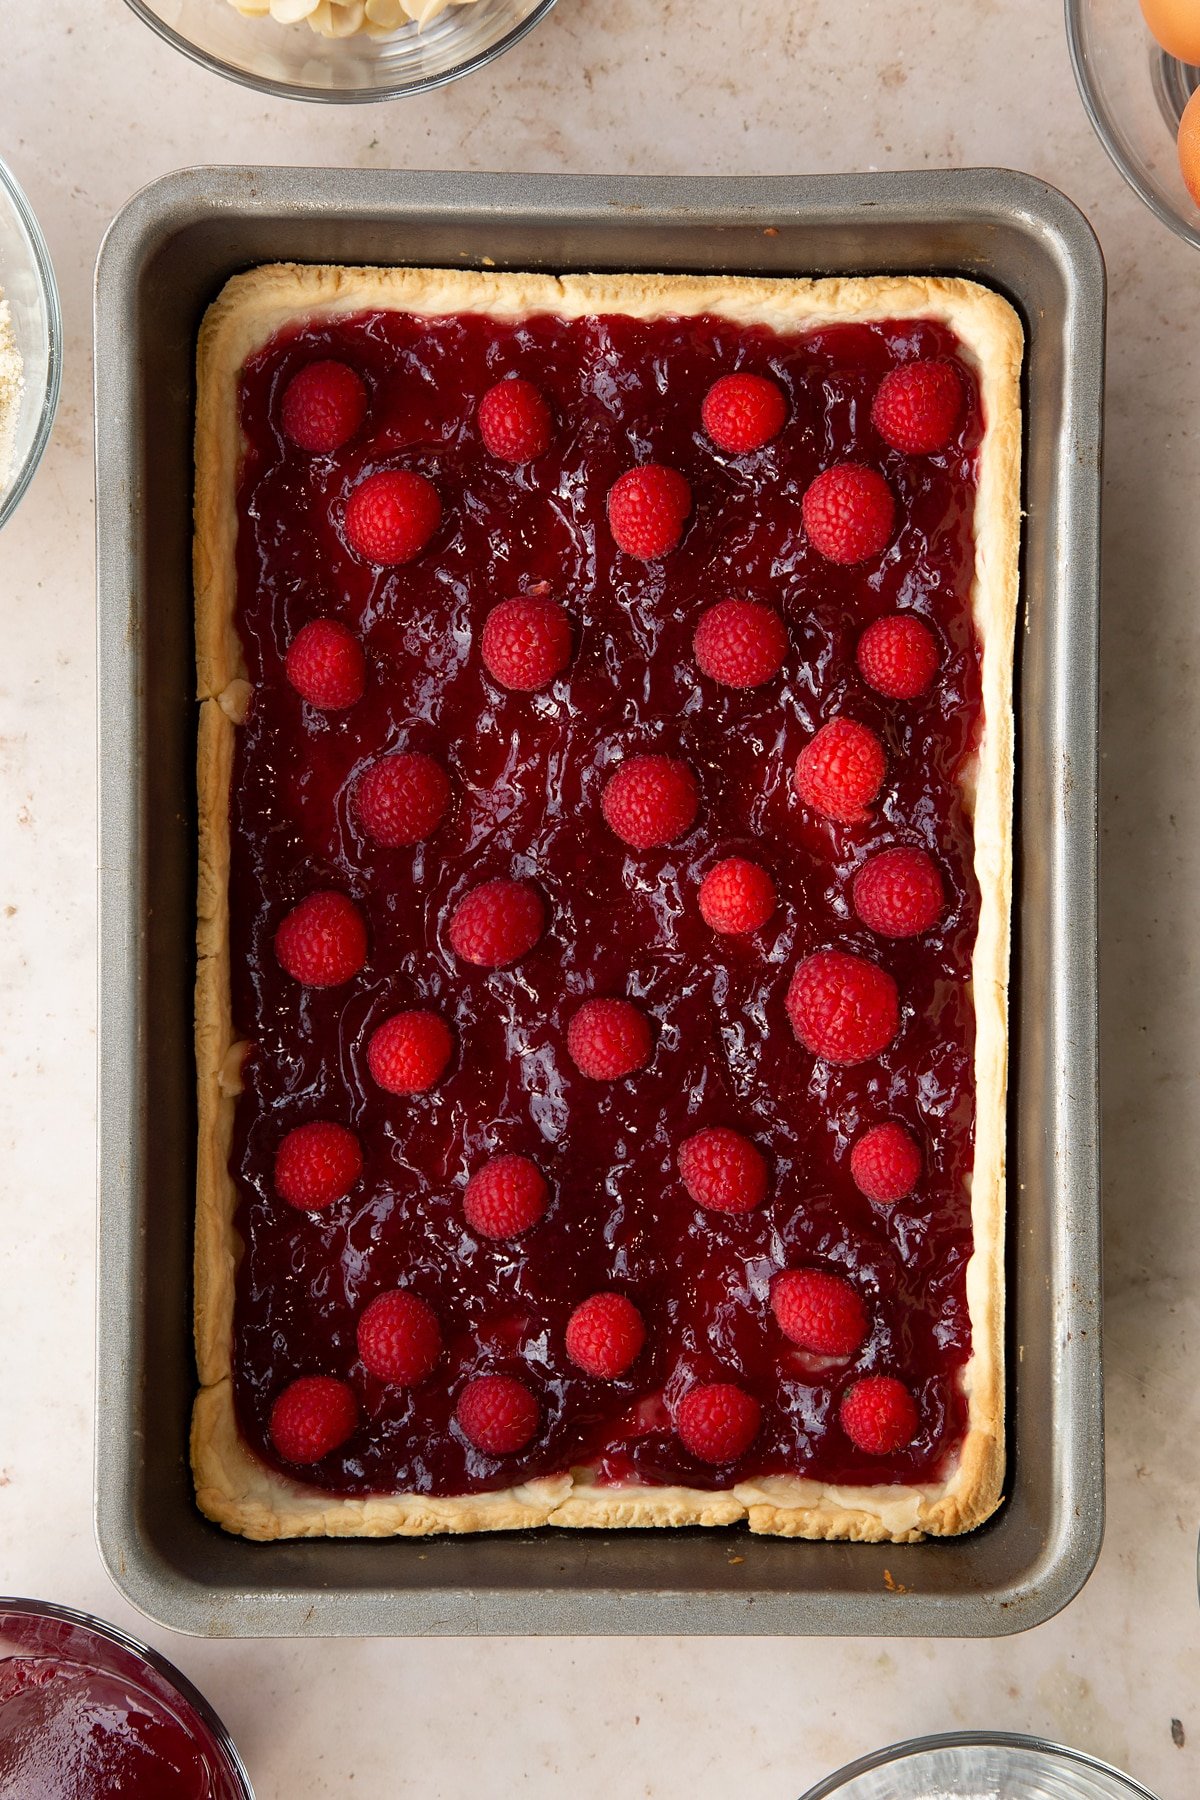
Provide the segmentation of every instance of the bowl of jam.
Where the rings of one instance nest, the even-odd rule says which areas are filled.
[[[67,1608],[31,1600],[0,1598],[0,1800],[106,1800],[115,1794],[129,1800],[254,1800],[248,1776],[224,1726],[197,1690],[162,1656],[106,1623]]]

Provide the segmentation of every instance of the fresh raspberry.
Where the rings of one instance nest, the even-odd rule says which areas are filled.
[[[772,607],[745,599],[728,599],[705,610],[693,637],[693,651],[699,668],[710,679],[735,688],[752,688],[768,682],[777,676],[788,653],[788,636],[781,617]]]
[[[919,361],[898,367],[885,376],[878,389],[871,410],[872,423],[889,447],[910,455],[934,454],[948,447],[962,410],[964,395],[961,379],[952,361],[941,359]]]
[[[657,464],[646,464],[628,471],[614,483],[607,497],[608,520],[613,537],[621,551],[643,560],[654,560],[664,556],[679,544],[692,504],[691,488],[685,478],[673,469]]]
[[[702,422],[707,435],[718,448],[734,454],[749,452],[762,446],[776,436],[784,425],[787,409],[784,395],[774,380],[749,374],[732,374],[719,379],[708,392],[702,405]]]
[[[914,699],[926,691],[936,675],[940,661],[937,642],[928,626],[913,613],[887,615],[875,621],[864,631],[858,642],[856,660],[861,673],[871,687],[887,697],[900,700]]]
[[[854,463],[842,463],[824,472],[813,481],[802,498],[803,525],[812,545],[825,559],[841,565],[855,564],[877,557],[886,547],[893,532],[895,509],[892,493],[883,477],[873,469]]]
[[[698,1204],[712,1210],[733,1214],[745,1214],[757,1207],[766,1197],[768,1186],[767,1162],[755,1145],[741,1133],[725,1127],[707,1127],[684,1140],[679,1147],[677,1158],[681,1178],[691,1198]]]
[[[817,1270],[783,1271],[771,1284],[771,1306],[780,1329],[791,1342],[818,1355],[844,1358],[852,1355],[862,1346],[869,1328],[868,1312],[858,1291],[843,1277]]]
[[[835,1064],[853,1065],[878,1055],[891,1043],[899,1027],[899,1003],[896,985],[891,975],[866,958],[849,953],[831,950],[816,953],[803,960],[794,973],[786,998],[786,1007],[796,1037],[815,1055]]]
[[[623,1374],[637,1358],[645,1343],[646,1331],[641,1313],[626,1296],[613,1292],[601,1292],[590,1297],[574,1310],[566,1326],[565,1343],[569,1359],[586,1373],[600,1379],[611,1380]]]
[[[363,1161],[360,1144],[355,1134],[343,1126],[328,1121],[315,1121],[295,1128],[283,1138],[276,1153],[274,1168],[274,1189],[288,1205],[304,1210],[321,1210],[346,1195],[362,1173]]]
[[[864,924],[880,935],[895,938],[917,936],[933,928],[945,908],[944,888],[937,866],[927,852],[919,847],[903,846],[882,851],[868,859],[855,874],[852,887],[853,908]]]
[[[866,1197],[878,1203],[889,1204],[908,1198],[920,1176],[922,1164],[921,1152],[914,1138],[901,1126],[891,1121],[885,1121],[867,1131],[853,1146],[850,1159],[850,1171],[855,1184]]]
[[[628,757],[607,780],[602,797],[602,812],[609,827],[623,842],[638,850],[672,843],[690,832],[699,806],[699,793],[695,777],[686,763],[658,753]]]
[[[795,768],[795,784],[800,799],[819,813],[840,823],[858,823],[869,817],[867,806],[877,797],[886,775],[886,759],[882,744],[874,732],[852,719],[838,716],[821,727],[800,753]]]
[[[702,916],[711,929],[724,934],[746,934],[760,929],[770,917],[776,905],[775,887],[771,876],[757,864],[742,857],[730,857],[716,864],[705,876],[699,889],[698,902]]]
[[[440,523],[442,511],[439,495],[431,483],[421,475],[406,470],[385,470],[365,478],[351,494],[345,509],[345,533],[351,548],[366,560],[383,567],[409,563],[424,549]]]
[[[417,1385],[431,1373],[441,1353],[442,1337],[437,1315],[424,1301],[403,1290],[393,1290],[376,1296],[362,1314],[357,1325],[357,1343],[359,1355],[368,1372],[383,1381],[402,1386]]]
[[[445,815],[451,796],[450,781],[443,766],[429,754],[405,751],[384,756],[364,770],[354,789],[354,807],[363,829],[379,845],[390,848],[407,846],[423,841],[435,831]]]
[[[759,1431],[761,1411],[758,1401],[733,1383],[713,1383],[692,1388],[678,1405],[675,1422],[677,1434],[688,1452],[699,1460],[713,1464],[730,1463],[743,1456]]]
[[[596,1080],[617,1080],[643,1067],[649,1060],[652,1048],[650,1025],[644,1014],[632,1003],[622,999],[601,998],[586,1001],[570,1020],[567,1037],[568,1052],[582,1074]]]
[[[464,1217],[473,1230],[489,1239],[500,1240],[518,1236],[529,1229],[543,1217],[550,1203],[550,1189],[542,1172],[532,1160],[520,1154],[502,1154],[493,1157],[470,1176],[463,1198]]]
[[[868,1455],[879,1457],[888,1456],[911,1443],[919,1427],[919,1414],[914,1398],[907,1387],[894,1377],[868,1376],[854,1383],[848,1388],[841,1402],[839,1416],[842,1429],[853,1444]]]
[[[270,1437],[281,1459],[294,1464],[310,1464],[319,1462],[345,1442],[356,1428],[358,1421],[357,1405],[351,1389],[343,1382],[332,1377],[315,1376],[296,1379],[277,1397],[272,1408],[269,1425]]]
[[[545,907],[539,891],[529,882],[500,878],[486,882],[467,893],[455,906],[447,933],[451,948],[461,959],[482,967],[501,967],[516,961],[534,947],[545,930]]]
[[[284,970],[305,985],[322,988],[340,985],[355,976],[365,964],[367,952],[366,925],[358,908],[342,893],[324,889],[309,895],[286,915],[275,935],[275,953]]]
[[[482,660],[495,681],[506,689],[530,693],[546,686],[566,667],[571,655],[571,632],[567,612],[558,602],[534,596],[520,596],[501,603],[490,611],[484,623],[481,642]]]
[[[530,382],[518,377],[511,377],[498,382],[483,395],[478,408],[478,423],[485,446],[492,455],[514,464],[530,461],[544,454],[550,444],[552,425],[550,410],[540,390]]]
[[[361,643],[346,627],[333,620],[319,619],[303,627],[293,640],[287,652],[285,664],[287,679],[304,701],[321,710],[345,710],[361,699],[365,683],[365,659]]]
[[[528,1444],[536,1432],[539,1420],[539,1408],[536,1399],[524,1384],[514,1378],[502,1376],[483,1376],[470,1381],[460,1394],[455,1415],[459,1426],[473,1446],[495,1457],[518,1452]]]
[[[421,1009],[396,1014],[384,1021],[373,1033],[368,1044],[368,1066],[375,1081],[388,1092],[399,1094],[423,1092],[435,1084],[443,1074],[453,1052],[454,1042],[450,1029],[438,1015]]]
[[[314,362],[301,369],[289,382],[284,392],[281,405],[281,422],[285,434],[302,449],[312,453],[330,453],[341,447],[358,431],[366,415],[367,394],[360,376],[344,362],[330,359]]]

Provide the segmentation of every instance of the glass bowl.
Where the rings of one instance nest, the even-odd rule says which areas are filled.
[[[1098,137],[1119,171],[1160,220],[1185,240],[1200,249],[1200,210],[1191,198],[1180,174],[1176,145],[1178,121],[1189,96],[1200,84],[1200,70],[1175,60],[1159,47],[1146,27],[1138,0],[1066,0],[1067,37],[1075,76],[1083,103]]]
[[[56,284],[46,243],[30,206],[10,170],[0,160],[0,289],[8,303],[13,331],[23,366],[23,387],[17,415],[11,465],[7,485],[0,487],[0,528],[11,517],[29,485],[50,437],[59,396],[62,352],[62,323]]]
[[[76,1800],[119,1792],[135,1800],[229,1800],[253,1800],[249,1778],[225,1727],[202,1696],[167,1660],[109,1624],[68,1608],[38,1601],[0,1598],[0,1797],[37,1796],[37,1800]]]
[[[555,0],[472,0],[467,4],[451,4],[423,30],[411,23],[381,38],[360,36],[332,40],[315,34],[305,22],[284,26],[267,17],[245,18],[226,0],[126,0],[131,9],[164,39],[202,66],[275,97],[347,103],[393,99],[426,92],[485,66],[521,40],[549,11]]]
[[[1076,1751],[1032,1737],[1006,1733],[966,1732],[915,1739],[894,1745],[856,1761],[811,1789],[801,1800],[912,1800],[1156,1800],[1149,1790],[1109,1766]]]

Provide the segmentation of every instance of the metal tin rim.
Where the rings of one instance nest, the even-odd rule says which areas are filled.
[[[102,1030],[117,1050],[101,1057],[103,1231],[99,1320],[97,1534],[108,1571],[134,1603],[177,1630],[261,1634],[302,1630],[438,1634],[531,1631],[1004,1634],[1049,1619],[1079,1591],[1099,1553],[1103,1512],[1098,1335],[1070,1276],[1099,1263],[1095,1082],[1095,565],[1097,556],[1104,265],[1087,222],[1068,200],[1036,178],[999,170],[916,172],[881,176],[674,179],[437,175],[420,173],[196,168],[163,178],[133,198],[109,228],[97,270],[97,432],[105,480],[97,513],[100,582]],[[674,1587],[661,1577],[555,1584],[524,1558],[533,1580],[497,1574],[482,1554],[466,1582],[362,1582],[367,1553],[341,1545],[343,1577],[328,1567],[317,1581],[304,1571],[318,1566],[312,1546],[290,1547],[288,1585],[269,1587],[255,1578],[251,1559],[280,1556],[264,1546],[245,1546],[244,1580],[183,1571],[170,1551],[139,1535],[131,1486],[139,1466],[129,1437],[130,1370],[137,1367],[139,1323],[129,1295],[141,1288],[129,1163],[145,1125],[123,1045],[135,1041],[141,878],[139,793],[132,773],[139,742],[129,708],[130,682],[139,680],[136,639],[129,635],[130,596],[137,593],[136,542],[126,519],[139,465],[119,420],[128,413],[134,354],[126,321],[147,246],[232,212],[249,228],[347,220],[373,234],[404,221],[477,229],[485,218],[553,228],[556,258],[583,268],[583,257],[561,257],[562,231],[581,234],[615,222],[645,235],[645,261],[590,260],[586,266],[647,267],[668,231],[681,239],[695,222],[710,236],[782,224],[837,234],[884,219],[907,238],[910,227],[943,219],[980,235],[1014,231],[1056,292],[1062,291],[1046,353],[1063,374],[1055,492],[1066,483],[1049,643],[1070,644],[1077,660],[1070,696],[1051,690],[1050,710],[1070,714],[1075,764],[1051,833],[1070,843],[1075,857],[1062,891],[1053,890],[1052,934],[1065,960],[1053,973],[1060,1032],[1069,1028],[1063,995],[1069,992],[1072,1083],[1055,1086],[1047,1128],[1061,1149],[1048,1228],[1053,1254],[1062,1261],[1062,1300],[1078,1330],[1054,1339],[1060,1490],[1016,1574],[991,1576],[962,1592],[933,1586],[901,1595],[836,1582],[766,1582],[737,1591],[716,1581]],[[886,266],[835,248],[829,267]],[[756,267],[752,248],[704,266]],[[953,1556],[939,1545],[918,1547],[933,1558]]]

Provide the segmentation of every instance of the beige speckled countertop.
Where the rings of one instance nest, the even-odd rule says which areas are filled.
[[[271,103],[189,66],[115,0],[4,6],[0,146],[40,212],[63,288],[68,366],[55,440],[29,496],[0,541],[0,1456],[0,1589],[57,1598],[144,1629],[104,1576],[91,1532],[95,832],[90,286],[95,249],[109,216],[147,178],[185,163],[223,161],[601,171],[760,173],[994,163],[1029,169],[1065,189],[1093,219],[1109,263],[1111,294],[1105,545],[1104,947],[1109,1459],[1109,1536],[1094,1580],[1063,1616],[1025,1637],[987,1643],[649,1640],[199,1642],[144,1628],[212,1697],[245,1752],[260,1799],[535,1796],[788,1800],[847,1757],[913,1732],[987,1724],[1051,1734],[1125,1765],[1166,1800],[1200,1793],[1200,1619],[1194,1575],[1200,1484],[1198,1120],[1200,925],[1200,345],[1195,316],[1200,261],[1141,208],[1096,145],[1074,93],[1056,0],[791,0],[729,5],[713,0],[563,0],[541,28],[492,70],[424,100],[340,110]]]

